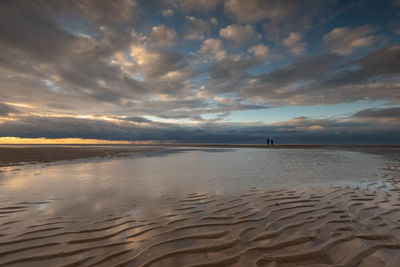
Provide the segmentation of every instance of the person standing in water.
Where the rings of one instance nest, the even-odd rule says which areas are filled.
[[[270,139],[268,138],[267,138],[267,145],[271,144],[270,143]]]

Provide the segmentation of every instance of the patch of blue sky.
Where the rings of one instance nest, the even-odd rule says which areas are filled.
[[[377,25],[384,27],[387,22],[381,16],[388,17],[396,17],[399,10],[400,9],[393,6],[393,0],[366,1],[362,0],[343,0],[338,3],[343,5],[342,9],[338,9],[338,14],[331,19],[329,21],[327,26],[333,27],[358,26],[366,24]]]
[[[269,64],[265,65],[261,65],[253,67],[248,68],[247,71],[251,76],[258,76],[263,74],[268,73],[278,68],[279,68],[280,64]]]
[[[133,62],[133,59],[130,53],[130,50],[129,49],[124,52],[125,59],[129,62]]]
[[[251,75],[254,76],[258,76],[264,74],[283,68],[289,64],[297,61],[298,59],[288,54],[286,50],[280,51],[280,52],[286,54],[283,56],[279,56],[279,60],[273,59],[275,58],[266,59],[265,62],[253,67],[247,68],[247,72]],[[270,54],[274,54],[275,52],[270,50]]]
[[[64,16],[62,15],[58,16],[57,21],[59,26],[63,29],[74,34],[77,34],[89,36],[93,38],[97,38],[103,35],[102,31],[98,28],[96,24],[92,23],[77,15],[73,16],[72,14],[67,14]]]
[[[145,79],[145,77],[143,75],[139,74],[134,74],[133,73],[132,78],[139,81],[144,81]]]
[[[238,95],[234,92],[228,92],[220,94],[217,96],[224,98],[233,98],[237,96]]]
[[[156,116],[148,115],[144,115],[146,116],[141,116],[144,118],[152,121],[168,123],[186,123],[191,122],[191,120],[187,118],[177,118],[179,119],[171,118],[164,118]]]
[[[153,26],[165,25],[166,26],[174,29],[177,33],[181,32],[185,24],[185,18],[182,14],[178,13],[176,9],[174,9],[174,14],[171,16],[163,16],[160,8],[159,12],[154,12],[154,10],[150,3],[149,2],[150,6],[146,6],[145,2],[141,7],[141,15],[145,17],[146,17],[146,21],[151,21],[151,24],[146,23],[146,24],[140,26],[147,29],[150,31]]]
[[[151,21],[152,24],[151,25],[147,23],[146,24],[145,26],[148,27],[156,26],[160,24],[165,24],[166,20],[166,18],[161,14],[161,10],[160,12],[154,12],[154,10],[151,5],[149,6],[148,7],[146,1],[142,1],[145,2],[141,5],[140,10],[140,16],[142,16],[146,18],[145,22],[146,21]]]
[[[197,87],[199,88],[204,85],[205,85],[206,81],[207,83],[208,78],[208,74],[207,73],[203,73],[201,74],[200,74],[190,79],[193,84]]]
[[[234,111],[225,119],[232,121],[240,122],[259,121],[265,123],[273,123],[291,120],[296,117],[308,117],[312,119],[340,118],[350,116],[361,110],[369,108],[379,108],[388,107],[384,101],[358,101],[353,103],[345,103],[330,105],[300,106],[288,106],[266,109],[238,111]]]
[[[203,41],[195,40],[186,40],[182,42],[178,42],[176,45],[177,50],[183,55],[186,56],[191,55],[195,53],[200,49],[202,42]]]
[[[47,79],[43,81],[42,81],[44,85],[45,86],[49,89],[53,91],[57,91],[55,92],[62,90],[57,86],[55,85],[53,81]]]
[[[362,69],[362,66],[357,64],[348,64],[350,65],[345,65],[341,68],[335,69],[325,73],[323,75],[324,78],[332,78],[344,75],[347,75],[352,72],[356,72]]]
[[[215,120],[221,118],[221,116],[225,115],[222,113],[216,113],[214,114],[207,114],[201,115],[202,118],[208,120]]]

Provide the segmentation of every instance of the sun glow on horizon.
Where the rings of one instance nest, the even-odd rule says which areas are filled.
[[[105,140],[93,139],[71,138],[63,138],[51,139],[40,137],[42,138],[29,138],[9,137],[0,137],[0,144],[57,144],[140,144],[150,144],[155,142],[153,141],[126,141],[128,140],[122,141]]]

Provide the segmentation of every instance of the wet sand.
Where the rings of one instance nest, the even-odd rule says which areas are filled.
[[[238,148],[275,149],[323,149],[357,151],[389,156],[400,161],[400,145],[274,145],[228,144],[170,144],[148,145],[123,145],[119,146],[113,145],[75,145],[6,145],[0,146],[0,167],[20,165],[28,163],[46,163],[64,160],[69,160],[99,157],[121,157],[128,156],[133,153],[149,153],[158,151],[162,149],[177,148],[219,148],[223,149]]]
[[[252,188],[239,194],[227,196],[210,194],[206,192],[187,192],[185,196],[166,195],[147,203],[139,203],[134,198],[120,203],[112,201],[97,210],[91,210],[70,198],[49,198],[38,201],[22,201],[16,197],[0,197],[0,266],[367,266],[379,266],[398,267],[400,260],[400,182],[399,178],[400,163],[395,161],[385,167],[390,175],[374,182],[350,183],[336,186],[312,185],[297,186],[290,188]],[[45,208],[53,212],[44,214],[39,211]]]
[[[202,193],[188,193],[184,199],[165,197],[160,205],[150,207],[162,211],[163,215],[138,218],[130,213],[127,202],[123,207],[109,207],[98,214],[86,214],[84,210],[77,208],[49,217],[37,216],[29,212],[35,206],[54,203],[61,200],[47,200],[43,202],[18,202],[12,199],[0,199],[0,266],[244,266],[248,265],[271,266],[399,266],[400,246],[400,183],[389,179],[381,183],[360,184],[355,187],[348,186],[334,187],[313,187],[309,186],[271,191],[255,188],[235,197],[228,198],[218,197]]]
[[[99,157],[126,156],[132,153],[141,153],[152,152],[156,149],[152,147],[135,147],[129,146],[125,147],[121,146],[31,146],[27,147],[21,146],[8,146],[4,147],[0,147],[0,167],[5,166],[11,166],[29,163],[33,163],[54,162],[64,160],[69,160]]]

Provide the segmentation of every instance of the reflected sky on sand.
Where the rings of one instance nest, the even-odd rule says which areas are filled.
[[[373,180],[379,177],[383,177],[383,172],[380,168],[385,164],[385,158],[381,156],[358,152],[317,149],[299,149],[295,150],[285,149],[275,150],[257,149],[171,149],[164,152],[156,152],[144,154],[136,154],[128,158],[95,159],[66,161],[49,164],[39,164],[5,168],[0,174],[1,183],[0,190],[3,197],[9,196],[39,200],[79,196],[97,201],[108,198],[122,200],[126,198],[145,201],[166,195],[178,196],[187,193],[205,191],[214,194],[231,194],[246,190],[251,187],[277,188],[281,187],[313,183],[333,183],[342,180],[358,181]]]

